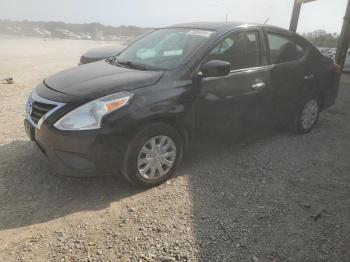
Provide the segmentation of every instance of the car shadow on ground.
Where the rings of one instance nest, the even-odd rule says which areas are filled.
[[[279,135],[239,146],[222,144],[223,149],[211,146],[211,152],[198,157],[189,165],[185,166],[184,172],[189,174],[193,216],[192,226],[199,252],[199,261],[345,261],[349,256],[350,239],[349,235],[350,229],[347,222],[350,218],[349,206],[350,194],[350,178],[348,174],[350,164],[342,161],[338,163],[336,159],[341,159],[343,153],[350,149],[349,146],[342,152],[332,145],[328,151],[326,144],[333,143],[332,139],[323,141],[324,145],[318,148],[319,136],[310,134],[308,139],[291,137],[287,135]],[[194,167],[201,166],[201,172],[195,173]],[[303,150],[302,147],[309,147],[310,142],[314,144],[310,149]],[[318,129],[315,133],[322,132]],[[322,155],[327,151],[327,156]]]

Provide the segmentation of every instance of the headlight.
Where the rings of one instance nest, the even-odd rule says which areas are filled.
[[[57,121],[54,125],[57,129],[64,130],[87,130],[100,128],[102,119],[104,116],[127,105],[133,96],[133,93],[124,91],[118,93],[106,96],[92,101],[85,104],[70,112]]]

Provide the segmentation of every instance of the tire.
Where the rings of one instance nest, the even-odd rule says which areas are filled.
[[[137,132],[130,141],[125,153],[121,170],[121,172],[128,181],[134,185],[140,187],[152,187],[160,185],[169,179],[174,173],[181,162],[183,153],[183,140],[181,136],[174,127],[162,122],[155,122],[147,125]],[[165,158],[166,154],[171,156]],[[144,165],[143,162],[147,162]],[[153,150],[152,148],[157,148]]]
[[[320,100],[318,96],[316,95],[312,95],[308,96],[297,106],[296,111],[292,120],[290,124],[290,127],[291,131],[297,134],[305,134],[310,132],[313,128],[317,122],[318,120],[321,108]]]

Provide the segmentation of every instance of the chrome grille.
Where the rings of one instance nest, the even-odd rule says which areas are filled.
[[[30,115],[30,116],[35,124],[38,124],[39,121],[43,116],[56,107],[56,105],[50,104],[46,104],[34,101],[33,102],[32,107],[32,111]]]
[[[41,125],[43,121],[56,111],[65,105],[64,103],[57,102],[46,99],[39,96],[34,92],[29,96],[27,103],[26,110],[26,117],[36,128],[40,128]]]

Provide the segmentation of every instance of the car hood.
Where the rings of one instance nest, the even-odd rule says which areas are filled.
[[[81,97],[85,97],[91,99],[114,93],[121,91],[125,91],[139,88],[153,85],[158,82],[164,72],[158,71],[142,71],[125,68],[110,64],[104,61],[88,64],[72,68],[58,73],[48,78],[44,81],[46,86],[49,88],[64,94],[68,94]]]
[[[115,56],[119,53],[126,48],[126,46],[120,45],[110,45],[108,46],[107,46],[96,48],[91,49],[87,51],[83,54],[83,57],[95,59],[98,58],[106,58]]]

